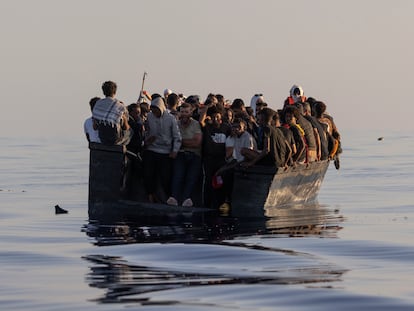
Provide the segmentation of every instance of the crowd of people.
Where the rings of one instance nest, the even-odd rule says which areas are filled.
[[[339,156],[341,152],[340,135],[333,119],[326,111],[326,104],[311,97],[306,98],[302,88],[297,85],[293,86],[281,109],[275,110],[268,107],[263,94],[254,94],[248,107],[240,97],[230,101],[220,94],[208,94],[204,101],[197,95],[184,96],[167,89],[161,94],[142,91],[138,101],[127,106],[116,98],[117,84],[111,81],[105,81],[102,86],[104,98],[94,97],[90,101],[92,116],[85,121],[84,128],[88,141],[108,145],[126,145],[129,153],[135,155],[136,171],[143,180],[149,202],[160,202],[156,189],[159,185],[168,198],[164,203],[171,205],[194,206],[192,195],[198,182],[202,179],[203,206],[217,208],[222,204],[231,201],[231,191],[234,167],[239,166],[249,167],[255,165],[282,167],[294,166],[311,162],[333,160],[339,170]]]

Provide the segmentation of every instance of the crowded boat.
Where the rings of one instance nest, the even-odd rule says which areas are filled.
[[[102,84],[103,97],[94,97],[89,102],[92,114],[84,123],[84,130],[91,149],[108,150],[113,147],[123,148],[128,164],[128,173],[122,182],[127,197],[146,202],[176,206],[189,207],[200,206],[215,209],[231,206],[235,201],[235,182],[239,170],[292,172],[299,167],[315,168],[318,164],[333,161],[336,168],[340,168],[341,138],[332,116],[327,113],[327,106],[324,102],[311,97],[306,97],[301,86],[293,85],[286,99],[281,101],[281,108],[277,110],[270,108],[263,94],[254,94],[248,106],[241,98],[230,100],[219,94],[209,93],[204,100],[198,95],[186,95],[167,89],[161,94],[148,92],[142,89],[137,101],[127,105],[116,98],[117,86],[114,81],[107,81]],[[326,170],[325,166],[318,174],[323,176]],[[256,189],[244,189],[253,194]]]

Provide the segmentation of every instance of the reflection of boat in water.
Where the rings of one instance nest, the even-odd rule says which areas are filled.
[[[145,194],[142,179],[138,178],[131,179],[131,161],[124,146],[108,146],[90,143],[89,205],[89,215],[91,219],[114,218],[131,220],[135,219],[161,223],[175,221],[181,222],[185,219],[188,221],[201,220],[218,214],[214,210],[203,208],[174,207],[163,204],[150,203]],[[286,169],[273,167],[256,166],[248,168],[236,168],[234,176],[234,184],[232,193],[231,216],[239,218],[261,218],[271,216],[266,214],[271,207],[295,203],[305,203],[315,201],[330,161],[322,161],[290,167]],[[201,191],[197,191],[194,195],[193,200],[197,205],[201,207]],[[161,200],[165,202],[165,196],[162,192],[157,195]]]
[[[228,244],[226,249],[216,245],[171,245],[169,252],[176,252],[174,257],[187,263],[189,252],[209,252],[225,258],[215,269],[206,269],[205,266],[211,267],[211,262],[199,257],[184,267],[173,262],[169,265],[163,261],[164,266],[151,266],[141,263],[139,255],[130,257],[126,261],[122,256],[102,255],[89,255],[82,257],[89,262],[90,270],[86,277],[89,286],[103,290],[103,294],[95,300],[101,303],[116,303],[127,304],[149,305],[156,310],[157,306],[162,308],[168,305],[173,305],[178,311],[181,304],[185,310],[189,305],[187,300],[193,308],[199,306],[210,310],[212,305],[203,299],[181,297],[182,293],[168,290],[185,289],[206,290],[202,298],[206,298],[213,287],[218,287],[217,290],[225,289],[221,286],[236,285],[250,286],[255,285],[263,285],[267,287],[274,285],[286,285],[305,284],[309,286],[328,286],[341,281],[342,277],[346,270],[333,264],[326,264],[306,254],[296,252],[263,247],[256,249],[240,243],[232,246]],[[247,252],[256,259],[248,265],[242,260],[234,262],[234,257],[228,254],[243,254]],[[272,270],[257,268],[266,265],[268,256],[278,263],[277,268]],[[232,309],[227,305],[223,308],[213,308],[216,309]],[[236,287],[235,291],[240,292],[240,288]],[[164,292],[170,299],[163,297]]]
[[[324,207],[317,203],[302,205],[288,205],[281,207],[266,208],[267,217],[259,218],[239,218],[218,216],[191,221],[184,218],[180,222],[174,217],[170,223],[165,219],[163,224],[151,222],[145,218],[141,221],[136,219],[132,221],[98,220],[90,219],[89,223],[84,226],[83,231],[89,236],[95,239],[97,245],[104,245],[159,242],[218,242],[242,235],[263,234],[277,234],[283,236],[322,236],[335,237],[344,218],[337,211]]]
[[[110,248],[107,253],[105,247],[83,258],[91,263],[87,279],[90,286],[106,290],[104,294],[96,300],[102,303],[131,303],[146,304],[149,299],[153,305],[157,305],[157,292],[183,288],[246,284],[282,285],[311,284],[327,286],[331,283],[340,281],[345,270],[338,266],[319,261],[313,256],[292,250],[273,248],[243,242],[240,236],[270,233],[280,233],[284,235],[315,235],[334,234],[341,228],[336,224],[343,219],[335,216],[334,212],[315,204],[315,207],[298,207],[287,208],[268,220],[241,223],[235,222],[233,218],[217,218],[223,220],[211,226],[195,227],[189,224],[156,226],[141,226],[137,224],[107,224],[89,223],[84,229],[88,235],[96,239],[96,244],[100,246],[106,245],[153,242],[157,243],[170,242],[162,245],[141,245],[137,248]],[[218,260],[215,268],[211,270],[212,256]],[[269,255],[276,268],[269,269]],[[160,304],[164,305],[166,301],[160,300]]]
[[[240,225],[244,230],[251,231],[255,228],[259,228],[268,234],[274,234],[294,236],[302,236],[306,235],[313,236],[335,236],[338,230],[342,228],[340,225],[344,219],[342,215],[340,215],[338,210],[333,210],[323,206],[316,202],[313,203],[289,205],[273,207],[265,207],[264,212],[266,216],[261,221],[256,219],[252,221],[251,219],[239,219]]]

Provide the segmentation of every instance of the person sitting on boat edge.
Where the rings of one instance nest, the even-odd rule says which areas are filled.
[[[293,155],[297,153],[295,141],[291,130],[281,124],[280,113],[276,110],[272,118],[272,125],[280,130],[284,136],[286,142],[289,147],[290,151],[289,158],[287,159],[287,163],[289,166],[293,166],[294,162],[293,161]]]
[[[97,129],[94,128],[94,122],[92,116],[88,118],[87,118],[84,123],[84,132],[88,141],[88,142],[101,143]],[[96,103],[100,98],[101,97],[94,97],[90,99],[89,103],[91,111],[92,112],[94,107]]]
[[[116,83],[112,81],[107,81],[102,84],[102,90],[105,96],[105,98],[98,100],[95,105],[92,112],[94,123],[94,128],[98,130],[100,141],[101,139],[102,144],[109,145],[127,145],[131,138],[131,131],[128,122],[129,115],[126,107],[122,102],[115,98],[117,87]]]
[[[172,162],[176,157],[181,145],[181,136],[176,119],[172,114],[168,113],[162,97],[153,95],[153,99],[150,107],[151,111],[147,116],[147,121],[145,125],[146,135],[144,142],[143,165],[144,163],[144,183],[148,196],[149,201],[153,203],[163,201],[170,196]],[[156,188],[160,183],[161,189]]]
[[[300,125],[304,132],[306,148],[306,163],[317,161],[317,155],[318,145],[316,140],[315,133],[314,129],[311,123],[304,117],[303,112],[303,107],[302,103],[296,103],[293,107],[297,109],[293,111],[295,115],[297,124]]]
[[[299,113],[295,106],[290,106],[285,108],[283,112],[284,114],[284,119],[286,123],[283,125],[286,127],[292,132],[294,139],[296,147],[296,152],[293,156],[293,162],[301,164],[306,162],[306,150],[305,133],[301,126],[297,122],[297,117]]]
[[[225,202],[231,202],[231,198],[233,185],[234,173],[234,168],[242,163],[245,159],[245,154],[247,149],[257,149],[256,141],[250,133],[246,129],[246,122],[240,118],[235,118],[231,126],[231,135],[226,138],[225,146],[226,148],[226,164],[219,169],[215,174],[222,177],[224,186],[225,198]]]
[[[226,142],[226,161],[228,162],[233,159],[240,163],[245,161],[245,149],[253,150],[257,149],[257,145],[255,140],[251,134],[246,130],[246,123],[243,119],[237,118],[232,122],[232,129],[231,136],[227,137]]]
[[[191,197],[195,186],[199,179],[201,171],[201,154],[202,132],[199,122],[192,118],[193,109],[190,103],[183,103],[179,109],[179,119],[178,123],[182,139],[181,143],[181,147],[173,163],[172,179],[171,186],[171,196],[167,199],[167,204],[177,206],[180,202],[182,206],[189,207],[193,207],[193,201]]]
[[[339,155],[342,151],[340,143],[340,135],[333,120],[333,118],[326,113],[326,104],[318,100],[315,104],[315,116],[318,121],[325,127],[325,131],[327,136],[328,144],[329,155],[329,159],[333,159],[336,169],[340,169],[340,164]]]
[[[309,102],[305,101],[305,102],[301,104],[303,108],[302,113],[305,118],[311,123],[315,133],[315,139],[317,143],[317,159],[320,160],[327,160],[329,155],[328,148],[328,143],[327,139],[326,134],[323,127],[318,121],[315,116],[312,115],[312,110],[311,106]]]
[[[247,160],[246,162],[242,163],[242,166],[247,167],[255,165],[255,164],[267,166],[283,167],[287,167],[291,154],[291,149],[282,132],[277,128],[272,125],[273,116],[276,112],[269,108],[263,108],[258,113],[258,120],[262,135],[261,139],[263,148],[260,151],[248,149],[243,150],[243,153]]]

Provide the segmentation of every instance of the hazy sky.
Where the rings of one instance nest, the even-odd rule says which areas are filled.
[[[410,94],[413,89],[414,55],[414,1],[349,0],[345,1],[325,0],[280,1],[272,0],[207,0],[142,0],[115,1],[103,0],[0,0],[0,26],[1,40],[0,77],[2,94],[0,121],[1,136],[20,135],[59,135],[72,136],[83,135],[83,122],[90,114],[88,102],[92,96],[102,96],[100,87],[103,81],[112,80],[118,83],[118,98],[128,104],[136,100],[139,92],[143,72],[148,71],[146,89],[150,92],[161,92],[166,88],[189,95],[198,93],[203,99],[210,92],[223,94],[228,99],[241,98],[248,104],[253,94],[261,92],[272,108],[280,108],[292,84],[300,84],[308,95],[324,101],[340,129],[361,128],[385,128],[414,130],[413,117],[414,109]]]

